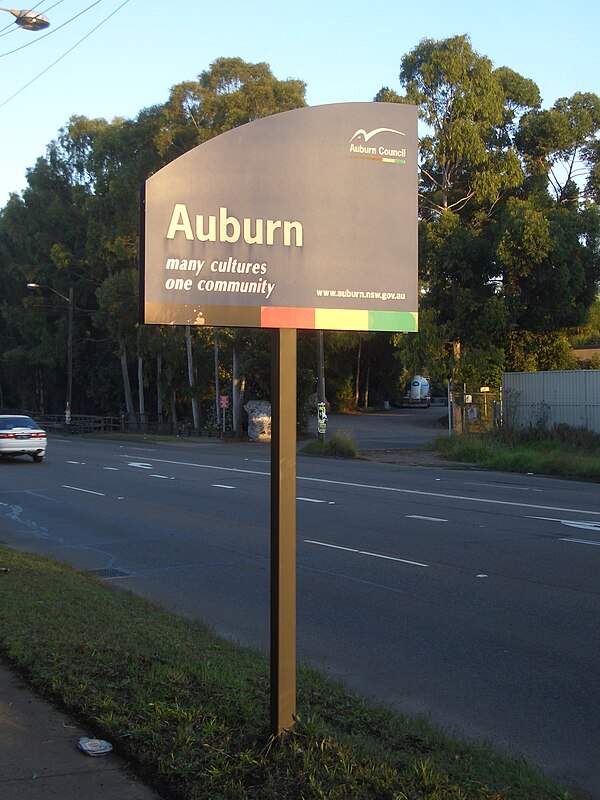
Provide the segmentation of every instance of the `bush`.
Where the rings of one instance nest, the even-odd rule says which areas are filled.
[[[311,455],[326,455],[347,458],[356,458],[358,455],[358,447],[354,436],[352,432],[347,430],[340,430],[334,432],[329,439],[310,441],[302,450],[302,452]]]

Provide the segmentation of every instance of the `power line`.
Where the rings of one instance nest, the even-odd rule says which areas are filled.
[[[124,2],[119,6],[104,19],[63,54],[42,71],[0,104],[0,108],[3,108],[4,106],[32,84],[39,78],[45,74],[54,66],[69,54],[103,25],[122,8],[130,1],[124,0]],[[92,5],[96,5],[100,0]]]

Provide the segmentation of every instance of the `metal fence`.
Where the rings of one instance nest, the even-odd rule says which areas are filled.
[[[530,428],[551,428],[560,424],[600,433],[600,370],[569,370],[559,371],[506,373],[503,378],[503,425],[511,429],[520,430]]]
[[[449,426],[453,431],[468,434],[489,431],[500,426],[501,422],[501,393],[477,390],[470,391],[468,387],[464,386],[461,391],[449,392],[450,397],[449,408]]]
[[[168,421],[163,421],[151,418],[130,420],[123,414],[117,417],[113,416],[85,415],[72,414],[68,424],[64,414],[48,414],[21,410],[0,408],[0,414],[30,415],[39,425],[49,432],[68,434],[107,433],[113,432],[130,433],[144,433],[178,437],[206,437],[229,438],[233,435],[231,431],[223,431],[211,428],[194,429],[188,422],[182,422],[175,425]]]

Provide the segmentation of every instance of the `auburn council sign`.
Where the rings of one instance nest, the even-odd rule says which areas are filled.
[[[257,120],[225,133],[187,152],[148,179],[143,190],[140,304],[142,323],[161,324],[376,331],[417,331],[418,312],[417,261],[417,109],[412,105],[384,103],[350,103],[301,108]]]

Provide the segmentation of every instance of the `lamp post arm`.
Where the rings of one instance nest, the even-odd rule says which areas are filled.
[[[71,287],[69,291],[69,298],[48,285],[44,285],[36,283],[27,283],[27,288],[38,288],[47,289],[51,291],[55,294],[63,299],[68,303],[73,303],[73,292]]]

